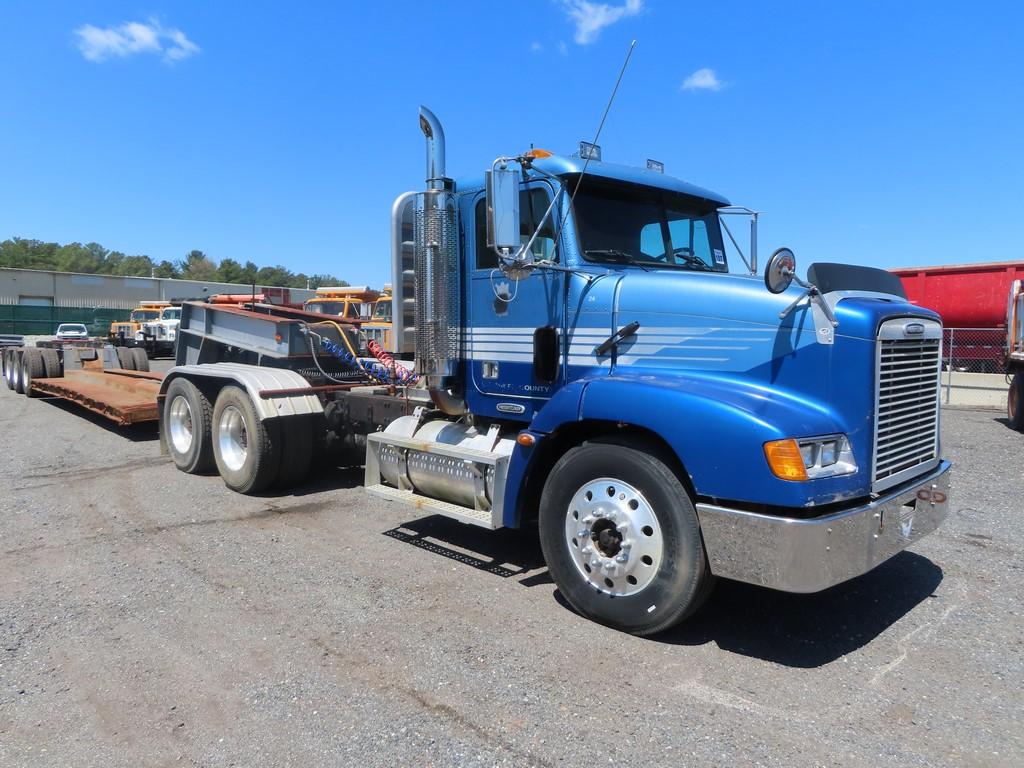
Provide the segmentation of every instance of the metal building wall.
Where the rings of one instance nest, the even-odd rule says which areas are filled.
[[[7,268],[0,268],[0,304],[48,304],[60,307],[104,307],[130,310],[141,300],[201,299],[215,293],[249,293],[252,289],[252,285],[155,278],[125,277]],[[301,302],[315,295],[315,291],[303,289],[291,289],[292,301]]]

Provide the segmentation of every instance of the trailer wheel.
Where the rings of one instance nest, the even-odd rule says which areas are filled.
[[[203,473],[213,465],[211,435],[211,405],[208,399],[196,386],[186,379],[176,378],[169,384],[164,402],[163,425],[165,442],[173,461],[178,469],[189,474]]]
[[[132,353],[132,349],[125,347],[116,347],[115,349],[120,368],[124,370],[135,370],[134,363],[134,357]]]
[[[21,392],[21,352],[15,349],[10,351],[10,355],[5,373],[5,379],[8,387],[12,390],[19,393]]]
[[[44,349],[40,350],[43,362],[44,374],[46,378],[59,378],[63,376],[63,368],[59,353],[54,349]]]
[[[1009,425],[1013,428],[1019,431],[1024,431],[1024,373],[1019,372],[1014,374],[1010,384],[1008,392],[1007,409]]]
[[[539,531],[544,556],[555,583],[569,604],[585,617],[636,635],[645,636],[667,629],[696,611],[710,592],[713,581],[707,562],[695,510],[687,493],[673,471],[653,454],[618,444],[592,442],[569,450],[555,465],[545,485],[540,502]]]
[[[41,350],[34,348],[28,348],[24,350],[22,357],[21,376],[21,392],[30,397],[35,397],[39,394],[32,391],[32,381],[38,379],[45,378],[45,370]]]
[[[247,393],[236,386],[226,386],[218,395],[213,412],[212,437],[214,458],[219,472],[226,486],[237,492],[247,494],[259,493],[269,487],[277,478],[281,462],[280,440],[276,434],[277,426],[270,428],[259,417]]]
[[[13,349],[4,349],[2,353],[3,365],[3,379],[8,389],[14,389],[13,379],[12,378],[14,351]]]
[[[133,370],[146,372],[150,371],[149,358],[145,349],[133,348],[128,351],[130,351],[133,363]]]

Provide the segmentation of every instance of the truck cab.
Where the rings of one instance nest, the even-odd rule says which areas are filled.
[[[592,153],[565,157],[538,150],[496,159],[485,176],[456,182],[443,174],[443,130],[427,110],[420,113],[428,148],[428,191],[399,197],[393,210],[396,305],[415,303],[414,326],[396,312],[396,347],[412,351],[439,413],[470,428],[450,426],[446,442],[461,428],[467,457],[483,443],[508,460],[466,469],[466,484],[474,477],[494,478],[490,512],[510,527],[537,518],[551,574],[571,604],[586,615],[643,633],[687,615],[703,591],[702,573],[798,592],[817,591],[862,573],[938,526],[948,510],[949,464],[941,459],[938,398],[942,325],[937,313],[909,304],[897,277],[879,270],[827,263],[812,264],[804,281],[788,248],[773,253],[762,278],[757,271],[755,214],[747,256],[736,246],[742,265],[730,264],[725,242],[737,243],[723,220],[736,210],[724,196],[653,169],[606,163]],[[433,485],[390,470],[396,451],[411,466],[416,442],[438,430],[410,417],[369,438],[368,484],[383,496],[421,504]],[[692,570],[669,611],[658,597],[651,566],[676,557]],[[670,553],[669,539],[678,535],[692,543]],[[436,472],[460,472],[438,458]],[[657,512],[676,506],[677,518]]]
[[[119,346],[137,346],[137,337],[143,324],[159,319],[161,310],[171,305],[168,301],[142,301],[131,313],[127,321],[116,321],[111,323],[109,335],[112,343]]]
[[[181,306],[164,306],[155,320],[143,323],[136,335],[136,342],[138,346],[145,347],[151,356],[156,357],[173,355],[177,332],[181,317]]]

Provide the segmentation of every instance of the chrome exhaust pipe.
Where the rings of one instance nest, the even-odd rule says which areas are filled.
[[[439,120],[429,109],[421,105],[419,113],[419,121],[421,130],[426,138],[426,146],[427,188],[433,190],[447,189],[451,180],[446,177],[445,137],[443,129]]]

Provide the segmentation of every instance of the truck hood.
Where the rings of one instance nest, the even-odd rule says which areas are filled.
[[[637,320],[648,327],[713,331],[729,327],[789,338],[790,344],[815,343],[815,323],[809,300],[805,299],[780,322],[779,314],[802,295],[802,290],[795,286],[780,294],[769,293],[760,277],[727,274],[687,272],[679,270],[656,270],[645,272],[630,270],[620,279],[616,304],[616,328]],[[860,294],[836,292],[825,297],[834,304],[839,325],[835,330],[836,337],[874,340],[880,324],[889,318],[913,316],[941,321],[937,313],[912,305],[900,297],[881,294]]]

